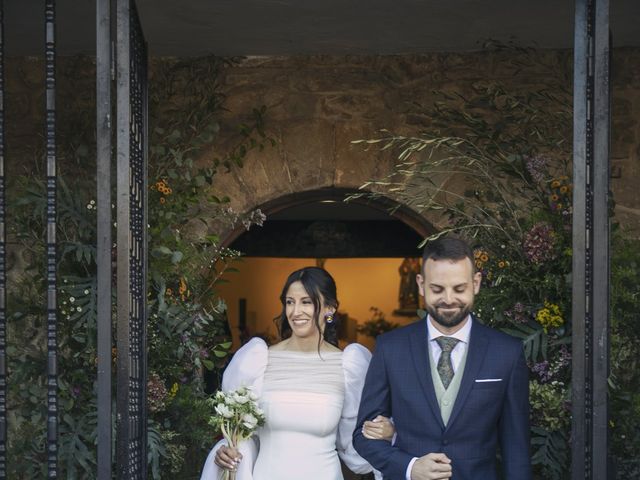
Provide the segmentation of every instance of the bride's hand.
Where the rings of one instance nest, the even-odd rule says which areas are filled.
[[[364,422],[362,431],[365,438],[376,440],[384,440],[391,441],[395,433],[395,428],[392,422],[388,418],[381,415],[379,415],[371,421],[366,421]]]
[[[226,446],[221,446],[216,453],[215,460],[215,464],[224,469],[229,470],[236,470],[238,464],[241,460],[242,456],[239,451],[235,448],[230,447]]]

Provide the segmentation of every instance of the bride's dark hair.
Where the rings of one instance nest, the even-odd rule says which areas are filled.
[[[338,304],[335,281],[327,271],[318,267],[305,267],[291,273],[284,284],[280,298],[282,306],[282,311],[275,319],[281,339],[285,339],[291,336],[292,332],[286,316],[286,298],[290,285],[299,281],[302,285],[313,303],[314,307],[314,322],[319,331],[322,331],[320,327],[320,312],[323,304],[335,308],[336,312],[331,323],[325,322],[324,334],[323,335],[324,340],[337,347],[337,325],[338,317],[337,312]]]

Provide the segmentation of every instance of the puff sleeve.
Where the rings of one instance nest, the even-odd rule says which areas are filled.
[[[268,358],[268,348],[265,342],[259,338],[253,338],[235,353],[231,361],[225,370],[222,381],[222,391],[231,391],[243,386],[251,387],[256,394],[261,395],[264,376]],[[241,443],[238,448],[243,458],[238,467],[236,480],[252,480],[252,471],[258,454],[259,444],[257,437],[255,436]],[[201,475],[200,480],[218,480],[224,471],[214,463],[216,452],[222,445],[226,445],[226,441],[222,438],[212,449],[208,455]]]
[[[357,453],[352,444],[352,435],[356,425],[360,400],[366,374],[371,357],[371,353],[366,348],[359,344],[350,344],[344,349],[342,361],[345,383],[345,395],[342,413],[337,432],[337,450],[340,457],[350,470],[358,474],[364,474],[373,471],[377,478],[381,478],[378,471],[373,470],[370,464]]]

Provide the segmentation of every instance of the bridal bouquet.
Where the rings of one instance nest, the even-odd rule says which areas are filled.
[[[218,429],[231,447],[237,447],[240,442],[251,437],[257,428],[265,423],[264,413],[257,404],[258,396],[248,387],[241,387],[236,390],[227,392],[217,391],[213,398],[208,401],[215,411],[215,415],[210,418],[209,424]],[[235,472],[225,471],[224,480],[235,479]]]

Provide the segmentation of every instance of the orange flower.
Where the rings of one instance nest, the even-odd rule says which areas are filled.
[[[485,253],[482,253],[480,257],[480,260],[483,262],[487,262],[489,260],[489,256]]]
[[[553,202],[557,202],[559,200],[559,196],[556,194],[552,194],[554,195],[550,195],[552,196],[550,197]]]
[[[554,180],[553,182],[552,180],[551,186],[552,188],[556,188],[560,187],[561,183],[559,180]]]
[[[499,261],[501,262],[498,262],[498,267],[500,268],[504,268],[506,265],[507,264],[503,261]]]
[[[166,201],[164,197],[161,197],[159,200],[161,204],[164,204]]]

